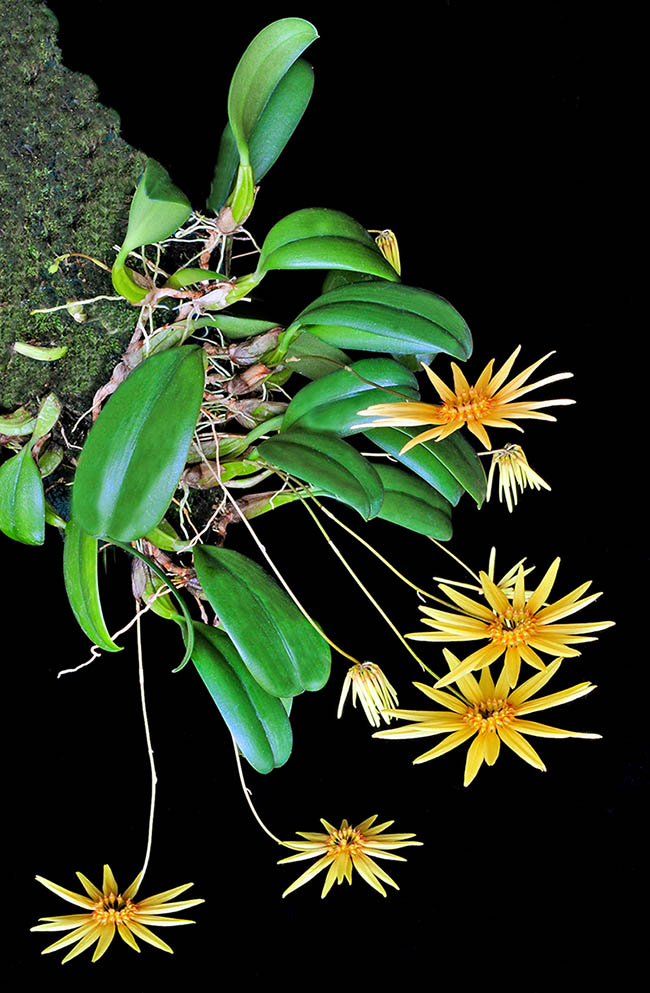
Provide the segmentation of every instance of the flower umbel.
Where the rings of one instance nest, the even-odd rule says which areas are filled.
[[[340,719],[350,688],[352,686],[352,704],[356,707],[357,698],[360,699],[364,712],[370,724],[379,728],[382,715],[387,724],[391,719],[381,712],[395,707],[398,701],[396,692],[379,666],[371,662],[357,663],[348,669],[342,689],[337,715]]]
[[[575,403],[570,399],[518,402],[519,398],[532,390],[556,381],[571,377],[573,373],[559,373],[528,385],[524,385],[532,374],[553,352],[549,353],[517,375],[510,383],[503,385],[521,349],[519,345],[501,368],[493,375],[494,359],[488,363],[474,386],[470,386],[464,375],[455,362],[451,363],[454,381],[454,390],[450,389],[424,362],[423,367],[442,401],[441,405],[412,402],[377,404],[360,411],[359,415],[375,417],[379,419],[365,424],[366,428],[431,424],[436,426],[412,438],[401,450],[400,455],[418,444],[447,437],[465,424],[487,449],[492,448],[486,427],[510,427],[522,431],[511,419],[533,418],[555,421],[551,415],[539,412],[541,408]]]
[[[417,841],[407,840],[415,837],[414,833],[382,834],[385,829],[395,822],[389,821],[373,827],[378,815],[374,815],[353,828],[344,819],[338,829],[323,819],[320,820],[328,832],[297,832],[305,841],[281,842],[287,847],[297,850],[299,854],[280,860],[278,864],[293,862],[315,857],[322,856],[283,893],[283,897],[297,889],[322,870],[329,867],[321,895],[325,898],[335,881],[340,885],[345,877],[351,885],[353,867],[375,889],[383,895],[387,895],[379,879],[398,889],[397,885],[385,871],[375,862],[373,858],[407,861],[400,856],[390,854],[387,850],[423,844]]]
[[[491,453],[479,453],[483,454],[492,454],[492,460],[489,472],[487,484],[486,501],[490,499],[495,468],[499,470],[499,499],[501,503],[504,496],[509,511],[513,512],[513,506],[517,506],[517,487],[523,492],[527,485],[538,490],[542,487],[550,492],[551,488],[529,465],[522,449],[519,445],[510,444]]]
[[[483,669],[479,682],[471,675],[456,677],[460,698],[420,683],[413,685],[447,710],[431,711],[394,710],[391,715],[414,723],[410,725],[374,733],[373,737],[421,737],[448,733],[440,743],[414,760],[414,764],[429,761],[473,738],[467,754],[464,779],[465,787],[472,782],[484,761],[491,766],[497,761],[502,741],[527,763],[543,771],[547,769],[537,753],[523,735],[599,739],[601,735],[563,730],[525,719],[528,714],[572,701],[591,692],[596,686],[584,682],[550,695],[531,699],[556,673],[562,661],[559,657],[546,668],[523,683],[513,691],[509,691],[507,672],[504,667],[495,685],[488,668]],[[452,672],[460,666],[459,660],[445,649],[444,654]]]
[[[544,664],[538,652],[561,657],[577,656],[581,654],[571,645],[596,639],[587,635],[614,625],[611,621],[576,624],[560,624],[556,622],[588,605],[602,594],[596,593],[580,599],[592,583],[586,582],[556,602],[544,606],[555,581],[561,559],[556,558],[534,591],[530,594],[524,589],[524,567],[520,564],[511,599],[483,571],[479,574],[487,604],[480,603],[443,584],[438,585],[458,610],[454,613],[423,606],[419,609],[428,616],[423,623],[438,630],[405,635],[415,640],[443,642],[481,640],[486,639],[489,643],[465,658],[460,665],[436,683],[436,689],[457,681],[459,677],[493,663],[505,653],[505,671],[511,687],[516,686],[522,659],[537,669],[544,669]]]
[[[72,932],[43,950],[43,954],[58,950],[74,943],[74,947],[61,962],[67,962],[97,942],[92,961],[97,961],[109,947],[117,930],[121,938],[136,951],[140,951],[136,937],[162,950],[172,953],[172,948],[151,931],[147,925],[167,926],[191,923],[195,921],[162,916],[203,903],[203,898],[171,902],[194,884],[189,883],[136,902],[134,898],[139,888],[142,874],[140,873],[129,887],[121,894],[109,865],[104,865],[103,888],[99,889],[80,873],[76,873],[87,895],[78,894],[38,876],[37,880],[67,901],[83,908],[84,912],[79,914],[39,918],[47,923],[32,927],[31,931],[68,931]]]

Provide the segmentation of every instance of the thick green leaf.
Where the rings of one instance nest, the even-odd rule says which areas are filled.
[[[204,378],[203,351],[195,346],[185,346],[154,355],[138,365],[110,398],[89,434],[80,457],[73,488],[73,513],[82,528],[90,535],[129,542],[144,536],[161,521],[169,505],[185,463],[202,401]]]
[[[36,423],[33,415],[23,405],[13,412],[0,416],[0,433],[9,436],[19,436],[31,434]]]
[[[309,379],[316,380],[349,363],[349,356],[344,352],[324,342],[305,331],[301,333],[292,341],[287,350],[285,360],[291,370],[299,373]]]
[[[282,431],[295,427],[315,432],[345,436],[352,433],[352,425],[359,425],[358,411],[371,404],[399,401],[400,397],[411,400],[419,399],[417,379],[403,366],[390,359],[376,358],[362,360],[352,364],[349,369],[338,370],[303,387],[289,404],[283,420]],[[390,387],[398,392],[400,396],[373,387],[372,383]]]
[[[45,506],[43,485],[39,471],[31,454],[31,445],[26,445],[18,454],[10,458],[0,466],[0,530],[13,539],[29,545],[40,545],[44,543],[45,525]]]
[[[250,163],[249,144],[257,124],[279,83],[302,53],[319,35],[311,23],[300,18],[285,18],[276,21],[264,28],[252,41],[239,61],[231,82],[228,100],[228,117],[239,153],[241,164],[246,165]]]
[[[104,621],[99,595],[97,561],[98,557],[98,549],[97,540],[84,532],[75,519],[71,518],[67,523],[65,533],[63,563],[65,588],[71,608],[81,628],[93,644],[108,652],[120,651],[121,647],[115,644],[111,638]]]
[[[141,246],[162,241],[174,233],[188,218],[191,212],[191,206],[187,198],[172,182],[166,170],[154,160],[150,159],[138,184],[131,205],[126,236],[112,269],[112,279],[115,290],[131,302],[138,303],[146,294],[147,290],[136,283],[132,271],[124,264],[128,254]]]
[[[304,59],[299,59],[291,67],[275,88],[253,129],[249,142],[249,154],[255,182],[259,182],[273,165],[288,142],[303,115],[313,91],[314,75],[310,65]],[[222,135],[214,177],[207,206],[216,214],[225,203],[233,187],[239,164],[239,154],[232,129],[229,122]]]
[[[266,692],[253,677],[230,639],[224,632],[195,621],[194,626],[195,637],[192,660],[243,755],[257,772],[266,773],[286,762],[291,752],[292,744],[292,732],[285,707],[279,698]]]
[[[55,346],[51,347],[43,346],[39,346],[27,343],[16,341],[13,346],[14,351],[27,357],[38,361],[51,362],[56,361],[64,357],[68,350],[67,346]]]
[[[239,340],[260,334],[278,327],[277,322],[272,322],[223,314],[212,317],[204,317],[192,322],[193,331],[205,327],[216,327],[230,340]]]
[[[329,646],[289,597],[259,565],[237,552],[223,548],[199,546],[195,549],[194,560],[198,578],[209,601],[252,675],[267,692],[276,697],[294,696],[305,690],[319,690],[328,680],[331,660]]]
[[[327,343],[340,347],[401,354],[424,352],[433,353],[444,352],[464,361],[472,352],[472,339],[468,326],[458,312],[444,299],[429,291],[382,280],[365,281],[331,290],[308,305],[294,321],[290,328],[303,327]]]
[[[365,432],[366,436],[434,487],[453,504],[457,504],[464,489],[472,496],[480,507],[485,497],[487,484],[483,466],[471,444],[458,432],[438,442],[432,441],[417,445],[403,455],[400,450],[406,442],[422,431],[418,427],[397,427],[372,429]]]
[[[31,445],[50,432],[58,420],[62,409],[60,402],[53,392],[44,398],[39,408],[30,443]]]
[[[396,273],[380,252],[371,236],[356,220],[341,212],[324,208],[307,208],[288,215],[278,222],[269,232],[263,244],[256,273],[260,280],[269,270],[284,269],[346,269],[373,274],[386,281],[399,279]]]
[[[219,280],[225,280],[226,276],[211,270],[204,269],[197,267],[186,267],[178,270],[167,279],[164,286],[174,289],[181,289],[190,285],[208,280],[212,281]]]
[[[384,487],[384,501],[379,517],[416,532],[444,541],[452,537],[451,504],[419,477],[390,465],[378,464],[376,468]]]
[[[383,488],[374,467],[350,445],[336,437],[296,429],[268,439],[259,445],[257,451],[268,463],[320,488],[337,500],[355,508],[367,521],[379,513],[383,499]]]
[[[142,246],[162,241],[171,235],[186,222],[191,212],[191,206],[188,199],[172,182],[166,170],[155,160],[149,159],[135,192],[130,209],[127,231],[120,254],[127,253]]]

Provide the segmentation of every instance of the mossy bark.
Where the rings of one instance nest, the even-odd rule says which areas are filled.
[[[0,0],[0,61],[2,65],[3,88],[0,117],[0,408],[13,409],[24,402],[33,406],[46,392],[53,390],[72,412],[80,413],[90,405],[94,392],[108,379],[134,328],[135,310],[125,302],[99,301],[84,308],[86,320],[79,324],[67,311],[29,316],[32,309],[54,307],[67,301],[114,294],[109,274],[83,259],[69,259],[53,275],[47,271],[54,258],[66,252],[82,252],[111,264],[125,229],[131,195],[147,159],[119,137],[119,116],[96,101],[97,89],[91,78],[65,69],[56,42],[58,23],[46,6],[33,0]],[[42,362],[16,354],[11,347],[16,340],[45,345],[67,345],[67,355],[54,363]]]

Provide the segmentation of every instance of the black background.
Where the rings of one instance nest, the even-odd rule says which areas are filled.
[[[276,18],[293,14],[313,20],[321,36],[306,54],[316,71],[316,89],[305,118],[262,188],[249,226],[259,241],[278,218],[307,205],[340,208],[370,228],[392,227],[399,239],[405,283],[432,289],[449,299],[468,321],[476,344],[466,372],[472,381],[492,356],[501,362],[522,343],[518,370],[555,348],[542,373],[571,370],[576,378],[547,387],[543,396],[573,396],[577,404],[556,410],[557,424],[525,422],[524,450],[553,492],[527,493],[513,515],[494,500],[479,512],[467,496],[454,511],[453,551],[475,569],[485,568],[490,547],[497,546],[497,572],[526,555],[539,577],[556,555],[563,557],[554,599],[590,578],[605,595],[576,620],[612,619],[618,624],[564,665],[554,689],[588,679],[599,685],[591,696],[540,718],[554,725],[603,733],[603,741],[536,740],[549,772],[541,774],[508,752],[463,789],[464,748],[417,768],[418,743],[375,741],[359,709],[335,716],[346,661],[334,657],[332,680],[321,693],[294,701],[294,756],[268,777],[246,773],[260,815],[280,838],[319,828],[318,820],[395,819],[394,831],[415,831],[425,847],[405,850],[408,863],[383,863],[402,888],[384,900],[357,877],[320,900],[321,877],[282,901],[279,895],[307,864],[275,866],[282,854],[253,822],[239,787],[229,736],[194,671],[170,674],[181,654],[180,638],[156,617],[144,622],[147,694],[159,781],[153,852],[143,896],[193,879],[206,904],[189,913],[198,924],[159,932],[176,949],[173,959],[148,947],[138,956],[117,941],[91,975],[130,976],[137,990],[156,975],[176,981],[190,970],[244,969],[252,979],[308,980],[352,957],[341,977],[369,976],[392,961],[408,976],[436,975],[443,959],[459,982],[516,960],[531,971],[579,968],[585,946],[598,963],[621,920],[633,925],[632,889],[644,867],[639,818],[647,656],[643,589],[633,570],[644,562],[638,518],[640,461],[631,439],[635,399],[642,399],[641,333],[629,315],[629,243],[636,225],[634,22],[577,4],[484,5],[459,3],[398,4],[381,14],[307,3],[299,10],[269,4],[262,13],[227,13],[211,3],[187,3],[175,13],[123,3],[54,3],[65,65],[94,77],[101,101],[120,112],[123,138],[160,161],[197,207],[204,205],[225,117],[227,87],[238,58],[257,31]],[[75,869],[98,881],[105,860],[125,886],[138,871],[145,847],[150,777],[139,705],[135,638],[127,635],[124,651],[57,681],[56,672],[86,660],[89,647],[64,601],[58,536],[49,532],[44,550],[2,544],[7,588],[3,602],[16,639],[4,655],[8,725],[18,715],[6,754],[10,803],[12,891],[21,897],[14,938],[25,974],[55,974],[62,954],[38,958],[47,937],[25,931],[42,914],[75,912],[31,880],[35,872],[76,890]],[[306,606],[351,653],[380,663],[398,690],[402,707],[426,706],[409,681],[420,678],[417,666],[346,576],[299,506],[255,521],[258,534]],[[463,579],[456,566],[424,538],[341,514],[415,581],[430,588],[433,574]],[[402,631],[418,627],[417,599],[350,539],[335,540]],[[270,318],[286,323],[320,291],[319,273],[276,273],[255,294]],[[109,629],[120,627],[132,613],[127,565],[119,557],[102,589]],[[228,542],[256,556],[248,537],[233,525]],[[88,953],[65,968],[78,974],[90,968]],[[522,440],[495,430],[493,443]],[[435,669],[437,648],[422,654]]]

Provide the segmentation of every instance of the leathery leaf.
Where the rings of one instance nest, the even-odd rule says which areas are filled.
[[[354,219],[342,212],[324,208],[307,208],[287,215],[274,225],[265,238],[259,259],[256,275],[260,280],[269,270],[300,269],[343,269],[369,273],[384,280],[395,280],[399,278],[392,266],[386,261],[368,232]]]
[[[298,427],[284,433],[271,437],[259,445],[257,451],[268,463],[289,473],[323,490],[336,499],[354,508],[367,520],[378,515],[383,501],[383,488],[379,477],[373,466],[350,445],[335,436],[306,431]]]
[[[420,478],[395,466],[377,464],[377,471],[384,487],[384,501],[379,516],[407,529],[444,541],[452,537],[451,506],[449,502]]]
[[[84,531],[94,537],[107,537],[125,542],[133,541],[145,535],[161,521],[169,505],[185,463],[200,408],[203,393],[204,369],[202,350],[194,346],[183,346],[152,356],[136,367],[110,398],[89,434],[81,454],[74,483],[72,501],[73,514]]]
[[[282,426],[283,431],[298,426],[307,430],[343,436],[350,434],[354,425],[356,430],[363,430],[358,413],[359,409],[377,403],[397,402],[401,399],[418,400],[419,396],[417,378],[402,365],[388,358],[373,358],[351,363],[348,369],[334,371],[302,388],[291,401],[285,413]],[[388,387],[397,393],[389,392],[376,387]]]
[[[462,360],[468,359],[472,350],[472,338],[467,324],[458,312],[443,298],[429,291],[383,280],[362,281],[330,290],[308,305],[292,323],[291,329],[303,328],[335,347],[396,354],[431,353],[443,352]]]
[[[192,661],[243,755],[257,772],[266,773],[286,762],[291,752],[292,744],[292,733],[286,709],[281,699],[266,692],[251,674],[228,635],[224,632],[195,621]]]
[[[13,539],[29,545],[43,545],[45,534],[45,509],[44,490],[40,474],[31,454],[31,447],[28,443],[20,452],[9,459],[0,466],[0,530]]]
[[[485,497],[487,482],[482,464],[471,444],[458,432],[440,441],[430,441],[416,446],[404,454],[400,454],[401,448],[412,438],[422,431],[420,426],[412,427],[401,426],[374,429],[364,432],[367,437],[434,487],[453,504],[457,504],[464,489],[468,492],[480,507]]]
[[[106,651],[113,652],[121,650],[121,646],[116,645],[111,638],[104,621],[99,595],[97,561],[98,555],[97,540],[84,532],[73,517],[66,524],[63,561],[65,588],[71,608],[81,628],[91,641],[100,648]]]
[[[248,669],[263,689],[275,697],[295,696],[305,690],[317,690],[326,684],[330,669],[330,647],[289,597],[259,565],[240,553],[224,548],[197,546],[193,555],[198,578],[209,601]]]

